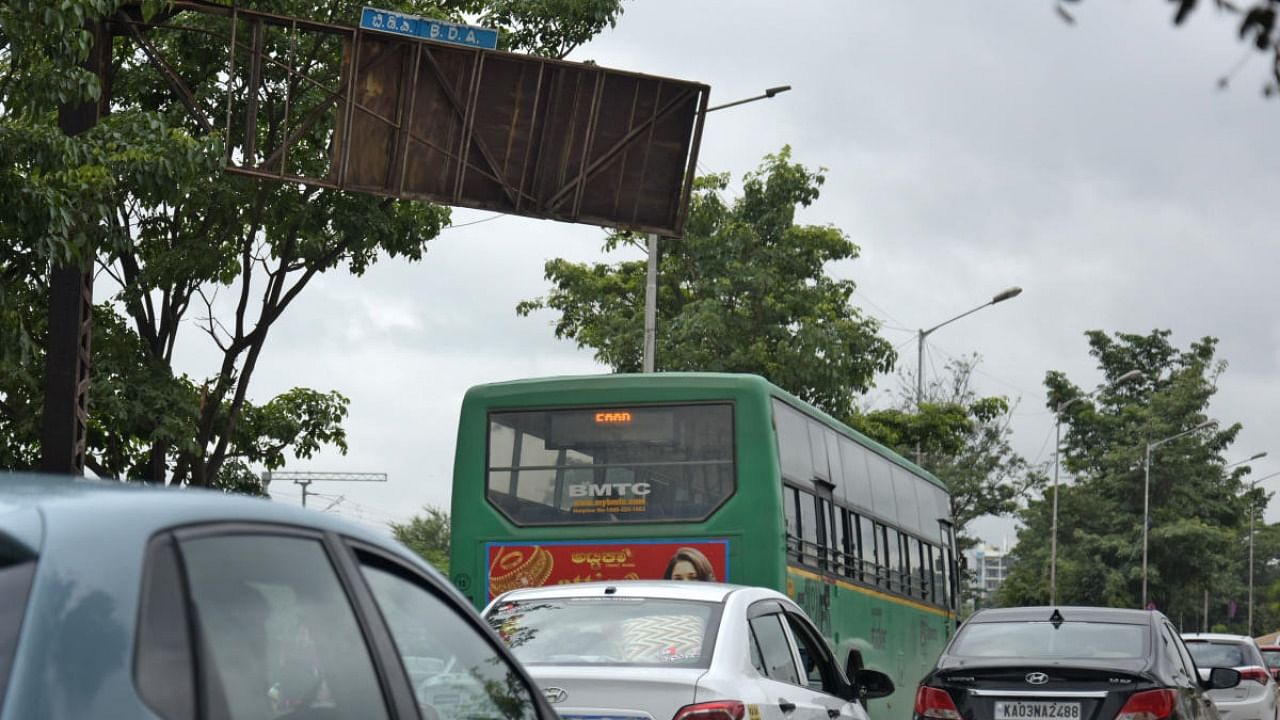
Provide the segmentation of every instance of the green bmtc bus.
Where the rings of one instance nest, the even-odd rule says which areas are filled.
[[[778,589],[799,602],[842,657],[857,649],[866,666],[889,673],[900,690],[871,707],[876,720],[908,720],[915,686],[931,666],[955,626],[956,577],[949,496],[938,478],[758,376],[708,373],[657,373],[530,379],[476,386],[467,392],[461,409],[452,492],[451,572],[454,583],[480,608],[499,593],[520,587],[595,580],[653,579],[682,575]]]

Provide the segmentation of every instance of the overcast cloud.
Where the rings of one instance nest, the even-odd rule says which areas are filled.
[[[1202,8],[1185,29],[1173,30],[1167,2],[1085,2],[1076,7],[1077,26],[1063,24],[1049,0],[979,0],[779,3],[736,0],[630,0],[620,23],[569,59],[709,83],[714,104],[758,94],[764,87],[791,84],[791,93],[709,115],[699,162],[701,172],[731,172],[736,180],[786,143],[799,161],[828,168],[823,194],[801,220],[839,226],[862,247],[862,258],[829,269],[858,283],[858,306],[886,323],[883,335],[901,348],[900,362],[915,367],[914,328],[932,326],[1018,284],[1024,295],[965,319],[929,337],[929,373],[952,357],[980,353],[979,392],[1020,399],[1014,426],[1016,447],[1034,463],[1051,459],[1052,416],[1044,407],[1043,376],[1055,368],[1085,387],[1099,382],[1082,333],[1089,329],[1143,333],[1169,327],[1179,348],[1207,334],[1220,338],[1220,357],[1230,362],[1211,412],[1223,423],[1244,423],[1234,457],[1271,451],[1255,468],[1255,478],[1280,470],[1280,436],[1272,428],[1280,401],[1275,228],[1280,171],[1276,143],[1280,104],[1258,95],[1267,64],[1261,55],[1247,61],[1225,93],[1215,83],[1245,55],[1229,19]],[[343,497],[331,510],[374,524],[409,517],[426,502],[447,507],[457,416],[462,395],[472,384],[530,376],[604,371],[587,352],[553,337],[551,313],[517,318],[515,303],[544,293],[543,262],[550,257],[598,260],[604,232],[598,229],[503,216],[443,233],[419,265],[385,260],[360,279],[334,275],[318,281],[273,330],[250,393],[260,400],[295,385],[340,390],[351,399],[349,456],[332,453],[288,469],[388,472],[387,485],[316,484],[318,508]],[[202,370],[201,346],[189,340],[181,362]],[[1010,532],[1011,523],[985,522],[979,527],[990,541]],[[491,217],[488,213],[454,210],[456,225]],[[273,495],[296,503],[297,487],[275,485]]]

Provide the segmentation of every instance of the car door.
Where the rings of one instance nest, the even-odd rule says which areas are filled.
[[[787,720],[830,720],[843,716],[854,717],[854,712],[847,703],[827,691],[840,677],[831,663],[829,653],[824,653],[820,638],[810,624],[799,615],[793,616],[778,602],[768,601],[755,604],[749,612],[749,622],[753,644],[753,662],[764,676],[759,680],[769,703],[763,708],[765,717],[781,717]]]
[[[860,714],[850,702],[842,697],[847,691],[848,685],[835,663],[829,648],[811,622],[802,614],[788,610],[783,613],[798,656],[804,688],[802,707],[806,709],[807,716],[819,720],[830,720],[841,717],[852,718]]]
[[[153,537],[147,550],[134,661],[134,681],[140,698],[165,720],[313,717],[391,720],[417,717],[411,695],[398,670],[399,662],[389,638],[373,627],[354,594],[350,574],[341,570],[345,551],[326,533],[293,527],[229,523],[183,528]]]
[[[1219,715],[1214,704],[1200,686],[1198,670],[1193,659],[1180,636],[1167,621],[1160,621],[1161,644],[1171,656],[1169,661],[1172,667],[1173,680],[1186,707],[1191,720],[1218,720]]]
[[[429,582],[423,575],[403,565],[392,556],[368,545],[354,546],[356,563],[397,649],[424,720],[465,720],[469,718],[503,718],[507,720],[543,720],[557,716],[503,647],[460,600]]]
[[[774,601],[766,601],[754,604],[748,614],[748,624],[751,636],[752,661],[761,675],[757,680],[765,699],[760,708],[763,720],[799,720],[812,717],[811,713],[801,711],[802,680],[796,653],[792,645],[780,604]]]
[[[140,698],[164,720],[304,720],[457,720],[468,717],[501,717],[507,720],[545,720],[556,717],[529,680],[461,598],[390,551],[323,532],[291,527],[227,523],[183,528],[155,536],[148,546],[135,647],[134,682]]]

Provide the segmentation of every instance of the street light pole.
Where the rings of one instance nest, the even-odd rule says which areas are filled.
[[[1213,420],[1207,420],[1190,429],[1153,443],[1148,443],[1145,448],[1144,469],[1144,494],[1142,540],[1142,583],[1141,608],[1146,609],[1148,602],[1148,547],[1149,521],[1149,496],[1151,455],[1154,450],[1164,444],[1218,424]]]
[[[1050,606],[1056,606],[1056,565],[1058,522],[1058,496],[1060,457],[1061,452],[1060,431],[1062,415],[1065,410],[1075,403],[1090,398],[1108,387],[1113,387],[1123,382],[1142,376],[1142,372],[1138,370],[1132,370],[1122,375],[1107,385],[1096,389],[1087,394],[1058,403],[1055,410],[1055,436],[1054,473],[1052,489],[1051,553],[1050,574]]]
[[[918,413],[923,401],[923,383],[925,338],[938,329],[987,307],[1015,297],[1022,293],[1022,289],[1015,286],[1002,291],[994,296],[991,300],[932,327],[926,330],[922,329],[918,330],[917,341],[917,353],[918,361],[916,379],[916,408]],[[916,462],[920,464],[922,457],[921,448],[917,441],[916,454]]]
[[[642,370],[645,374],[655,372],[656,338],[656,309],[659,239],[658,235],[651,233],[648,236],[648,257],[646,281]],[[763,94],[707,108],[703,114],[759,100],[772,98],[781,93],[791,90],[791,85],[766,88]]]
[[[1258,482],[1280,475],[1280,471],[1251,481],[1250,488],[1250,514],[1249,547],[1248,596],[1247,634],[1252,637],[1253,629],[1254,582],[1254,540],[1256,507],[1252,501],[1252,496]]]

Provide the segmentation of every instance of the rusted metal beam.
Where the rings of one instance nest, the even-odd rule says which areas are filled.
[[[150,62],[158,68],[179,100],[184,104],[206,134],[214,132],[213,124],[200,108],[192,92],[151,43],[143,36],[134,22],[126,19],[124,23],[131,37],[143,50]]]
[[[554,195],[547,203],[547,208],[554,208],[561,204],[568,194],[575,191],[579,184],[585,182],[637,138],[675,109],[681,104],[689,99],[694,90],[687,89],[677,95],[651,117],[631,130],[577,176],[571,180]]]
[[[82,475],[85,467],[92,325],[92,255],[77,263],[63,263],[55,266],[50,273],[44,409],[42,420],[40,469],[47,473]],[[105,22],[100,20],[87,25],[93,44],[83,67],[95,74],[104,90],[97,100],[88,99],[59,108],[59,127],[65,135],[74,136],[93,128],[107,108],[111,52],[111,36]],[[86,236],[95,234],[86,228]]]

